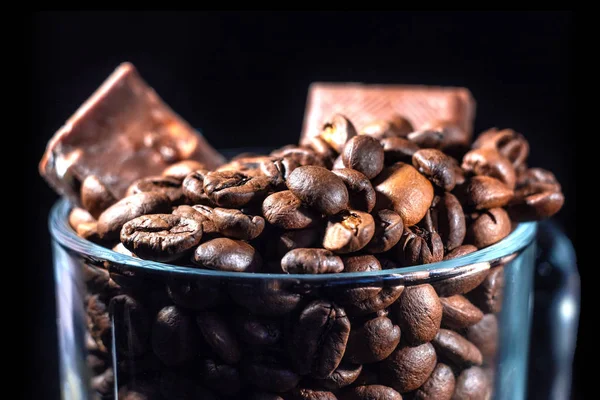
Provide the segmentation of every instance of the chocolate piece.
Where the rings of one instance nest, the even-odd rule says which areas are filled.
[[[145,83],[131,64],[123,63],[113,73],[56,133],[49,143],[39,166],[40,173],[59,194],[67,196],[78,204],[80,183],[89,175],[93,174],[106,186],[109,191],[119,197],[123,196],[128,186],[134,181],[145,176],[158,175],[168,166],[182,160],[191,159],[202,162],[209,168],[215,168],[223,162],[223,157],[210,146],[207,141],[158,97],[154,90]]]
[[[412,124],[415,129],[423,129],[435,120],[453,121],[468,134],[470,139],[475,112],[475,102],[469,90],[465,88],[398,85],[369,85],[357,83],[316,83],[310,85],[305,113],[304,124],[301,139],[301,144],[307,144],[309,139],[318,135],[327,118],[336,113],[340,113],[346,116],[359,131],[378,120],[390,120],[399,115],[405,117]]]

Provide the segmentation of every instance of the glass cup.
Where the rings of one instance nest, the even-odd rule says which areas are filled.
[[[158,399],[269,398],[294,399],[298,398],[355,399],[357,394],[387,390],[377,385],[389,386],[407,398],[437,391],[456,398],[525,399],[533,301],[533,279],[540,251],[536,251],[536,223],[522,223],[501,242],[460,258],[427,265],[386,269],[371,272],[310,275],[223,272],[147,261],[124,255],[79,238],[68,224],[69,203],[62,199],[54,206],[50,217],[58,310],[61,390],[63,399]],[[578,286],[568,289],[565,284],[569,278],[579,284],[569,242],[561,248],[545,242],[545,263],[566,273],[555,291],[559,304],[554,304],[551,329],[569,331],[559,353],[546,352],[568,377],[557,390],[568,391],[578,309]],[[298,387],[319,392],[310,397]]]

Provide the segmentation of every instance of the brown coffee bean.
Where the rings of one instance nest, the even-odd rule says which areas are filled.
[[[337,153],[342,154],[344,146],[348,140],[357,135],[357,131],[351,121],[341,114],[335,114],[323,125],[320,137],[332,147]]]
[[[72,229],[76,230],[79,225],[83,223],[89,223],[96,222],[95,218],[86,210],[78,207],[74,207],[69,214],[68,220],[70,225]]]
[[[455,165],[452,159],[439,150],[433,149],[421,149],[414,153],[412,157],[412,164],[417,170],[428,178],[437,186],[447,191],[451,191],[456,184]]]
[[[204,183],[203,190],[211,201],[222,207],[233,208],[237,208],[245,206],[253,202],[259,202],[266,196],[270,186],[269,178],[262,176],[251,176],[235,171],[215,171],[208,172],[204,178]]]
[[[119,389],[118,396],[118,400],[159,400],[163,399],[157,384],[152,382],[140,381],[135,381],[123,386]],[[207,399],[214,400],[214,398],[207,397]]]
[[[369,214],[359,211],[351,210],[330,218],[325,233],[323,240],[323,247],[328,250],[341,254],[353,253],[365,247],[372,240],[375,230],[375,225],[373,217]]]
[[[313,389],[301,388],[294,388],[289,394],[289,400],[338,400],[334,393],[327,391],[322,391]],[[286,393],[286,400],[288,397]]]
[[[349,168],[333,169],[332,172],[340,178],[346,186],[349,193],[349,204],[350,208],[362,211],[371,212],[376,203],[376,193],[370,181],[365,175],[358,171]]]
[[[389,119],[373,121],[362,128],[360,134],[371,136],[379,140],[384,138],[397,137],[404,137],[414,130],[412,124],[405,118],[399,115],[395,115]]]
[[[491,386],[485,373],[484,370],[475,366],[470,368],[469,368],[462,371],[456,380],[455,390],[451,400],[481,400],[488,399],[491,393]]]
[[[408,266],[433,263],[438,262],[442,260],[444,251],[442,241],[438,233],[434,231],[429,231],[422,229],[417,226],[405,227],[404,232],[396,248],[399,260],[403,266]]]
[[[180,365],[194,358],[198,347],[198,332],[193,320],[192,316],[182,309],[176,306],[167,306],[159,311],[153,324],[151,337],[154,354],[167,366],[173,366]]]
[[[223,296],[219,287],[212,281],[204,279],[196,279],[178,278],[174,277],[168,279],[167,288],[168,295],[175,304],[181,307],[196,310],[201,310],[213,307],[219,304]]]
[[[376,295],[358,303],[345,304],[345,308],[348,314],[348,315],[355,316],[365,315],[385,309],[395,302],[401,295],[404,290],[404,286],[400,285],[390,286],[385,287]]]
[[[149,313],[144,305],[134,298],[128,295],[118,295],[111,299],[109,307],[110,313],[113,319],[113,333],[116,343],[117,351],[129,357],[134,357],[142,355],[149,348],[148,344],[150,337],[150,331],[151,325]]]
[[[77,226],[76,230],[76,234],[80,237],[91,242],[100,244],[103,242],[98,233],[98,226],[97,222],[84,222],[86,223],[81,223]]]
[[[537,168],[533,168],[528,170],[520,176],[515,196],[509,205],[508,211],[512,219],[518,222],[532,220],[539,220],[550,217],[559,211],[564,203],[564,196],[561,192],[561,188],[553,174],[551,172]]]
[[[92,325],[91,333],[97,344],[101,350],[106,351],[106,349],[110,347],[112,340],[112,335],[111,322],[107,305],[99,295],[91,295],[88,300],[86,309],[87,315],[91,321]]]
[[[412,163],[412,157],[414,153],[420,150],[420,147],[407,139],[398,137],[382,138],[380,142],[384,150],[384,157],[385,165],[392,165],[397,162]]]
[[[209,170],[199,169],[192,172],[185,177],[182,183],[182,191],[187,200],[191,204],[198,204],[213,205],[212,201],[204,191],[204,179]]]
[[[462,245],[458,247],[446,254],[445,255],[443,259],[444,261],[453,259],[461,257],[474,252],[478,250],[474,245],[466,244],[467,245]]]
[[[473,264],[471,269],[467,272],[461,274],[450,278],[444,278],[440,280],[432,282],[432,285],[440,297],[449,297],[454,295],[467,293],[475,288],[484,280],[488,273],[490,266],[490,264],[486,262]],[[435,274],[430,277],[435,279]]]
[[[473,176],[462,186],[458,189],[458,197],[463,199],[464,204],[472,207],[477,210],[491,209],[506,206],[512,199],[515,193],[503,183],[497,179],[487,176]]]
[[[97,228],[100,238],[104,240],[114,240],[119,238],[120,231],[124,224],[131,220],[140,216],[151,214],[168,213],[170,210],[170,202],[168,198],[165,194],[157,192],[144,192],[122,199],[108,208],[99,216]]]
[[[313,226],[321,218],[314,211],[304,206],[299,198],[294,195],[291,191],[286,190],[280,192],[274,193],[265,198],[262,204],[262,214],[269,223],[282,229],[303,229]]]
[[[376,212],[373,215],[375,226],[375,232],[373,237],[366,247],[366,251],[373,253],[382,253],[388,251],[398,243],[401,238],[404,231],[404,225],[401,217],[395,212],[391,210],[384,209]]]
[[[437,294],[432,286],[428,284],[406,287],[399,300],[393,307],[392,310],[402,330],[403,335],[408,343],[415,345],[431,341],[436,335],[440,328],[442,316],[442,305]]]
[[[348,191],[343,181],[337,176],[330,171],[322,167],[312,166],[304,166],[295,169],[290,175],[287,181],[287,185],[290,191],[305,204],[319,212],[328,215],[334,215],[346,209],[347,209],[349,200]]]
[[[182,182],[187,176],[195,171],[200,170],[206,170],[206,166],[198,161],[192,160],[184,160],[171,165],[164,169],[161,174],[164,177],[169,177],[174,178]]]
[[[386,386],[380,385],[365,385],[361,386],[358,386],[351,389],[345,393],[343,399],[348,400],[402,400],[402,396],[398,392],[391,388]]]
[[[483,317],[483,312],[463,296],[461,295],[455,295],[450,297],[444,297],[440,298],[443,308],[442,323],[441,327],[458,330],[469,327],[479,322]]]
[[[259,236],[262,232],[265,226],[265,222],[263,218],[259,216],[254,216],[245,214],[238,210],[221,208],[217,207],[213,209],[212,216],[212,220],[218,232],[223,235],[231,238],[243,240],[252,240]]]
[[[199,364],[199,371],[204,385],[218,394],[226,397],[238,395],[240,392],[242,384],[240,375],[236,367],[229,365],[220,363],[212,359],[202,359]]]
[[[201,334],[205,341],[215,353],[219,356],[221,360],[228,364],[235,364],[239,362],[241,358],[241,351],[236,337],[233,331],[220,315],[215,312],[207,311],[202,311],[196,315],[196,322]]]
[[[432,222],[434,227],[439,234],[446,251],[451,251],[462,245],[466,234],[466,222],[464,213],[461,205],[457,198],[450,193],[446,193],[442,196],[436,196],[433,201],[431,211]]]
[[[480,308],[485,313],[496,313],[500,312],[502,308],[504,285],[504,267],[498,267],[491,269],[482,283],[468,294],[469,299]]]
[[[278,167],[281,171],[281,175],[284,181],[285,181],[291,172],[296,168],[300,166],[310,165],[325,166],[324,154],[320,154],[309,146],[290,146],[271,153],[271,155],[281,160],[279,163],[284,168]],[[267,172],[270,168],[265,165],[262,166],[263,171]],[[332,156],[334,154],[332,150],[331,152]]]
[[[399,327],[393,324],[389,318],[385,317],[378,317],[369,320],[357,327],[353,325],[347,345],[345,355],[345,360],[351,363],[358,364],[374,363],[382,360],[388,357],[396,348],[400,340],[401,332]]]
[[[416,400],[451,400],[455,387],[455,378],[452,369],[448,366],[442,363],[438,363],[428,380],[416,391],[414,398]]]
[[[344,304],[359,304],[375,296],[381,292],[383,285],[379,283],[368,284],[362,283],[356,286],[354,284],[349,287],[343,286],[332,291],[332,295],[337,303]],[[344,268],[343,272],[348,273],[376,271],[381,270],[381,266],[378,260],[373,255],[361,255],[359,256],[352,256],[343,258]]]
[[[337,256],[330,251],[324,249],[304,248],[300,248],[289,251],[281,260],[281,268],[284,273],[295,274],[315,274],[338,273],[343,271],[344,265],[341,258]]]
[[[364,135],[360,135],[351,138],[345,145],[342,154],[343,161],[346,168],[350,168],[358,171],[365,175],[368,179],[372,179],[380,173],[384,165],[384,151],[379,141],[369,136]]]
[[[239,311],[233,315],[233,325],[240,340],[251,345],[264,346],[273,345],[279,341],[282,336],[282,334],[279,322],[275,320],[260,318],[245,311]]]
[[[183,199],[183,194],[181,181],[175,178],[159,176],[142,178],[133,182],[126,191],[126,196],[131,196],[138,193],[147,192],[158,192],[166,194],[171,202],[174,204],[181,203]]]
[[[462,168],[465,172],[472,173],[476,175],[489,176],[497,179],[504,183],[510,189],[514,189],[516,184],[516,172],[514,167],[510,160],[502,155],[495,148],[481,148],[469,151],[463,158]]]
[[[223,271],[242,272],[253,272],[258,270],[262,265],[262,259],[259,254],[251,245],[242,241],[225,238],[216,238],[203,243],[196,248],[193,259],[195,263],[205,268]]]
[[[169,214],[154,214],[138,217],[126,223],[122,228],[120,238],[124,246],[139,257],[156,261],[167,262],[175,260],[183,256],[200,242],[203,233],[201,224],[195,219]]]
[[[477,324],[473,325],[466,329],[465,337],[479,349],[482,354],[484,362],[488,364],[493,363],[496,355],[498,343],[498,322],[497,317],[493,314],[485,314],[481,320]]]
[[[305,229],[286,231],[275,237],[276,242],[277,254],[281,257],[290,251],[297,248],[308,248],[313,247],[319,240],[319,233],[316,229],[310,228]]]
[[[114,373],[112,368],[108,368],[101,374],[92,378],[90,382],[91,389],[96,392],[103,396],[107,396],[114,392],[114,388],[115,380]]]
[[[276,280],[272,280],[251,285],[231,284],[230,286],[229,293],[233,300],[239,305],[258,315],[271,316],[282,316],[296,309],[302,300],[302,295],[290,291],[281,281]]]
[[[359,376],[362,370],[362,365],[345,364],[341,364],[331,375],[323,379],[315,379],[311,382],[316,388],[328,390],[332,391],[336,391],[353,383]]]
[[[307,305],[300,315],[294,326],[289,349],[291,353],[291,360],[299,374],[310,374],[316,378],[326,378],[339,366],[345,351],[350,331],[350,323],[344,310],[332,303],[322,300],[315,300]]]
[[[467,241],[480,249],[496,243],[503,239],[511,233],[511,221],[506,211],[501,208],[492,208],[482,213],[472,222],[467,231]]]
[[[246,381],[263,390],[278,393],[288,392],[296,387],[300,381],[301,377],[293,371],[285,366],[271,360],[249,361],[243,365],[243,373]]]
[[[378,209],[387,208],[391,208],[395,211],[402,217],[405,226],[411,226],[417,223],[424,217],[432,202],[433,198],[433,187],[431,183],[412,166],[399,162],[383,170],[374,181],[374,188],[378,195],[377,202]]]
[[[526,162],[529,152],[529,145],[526,139],[520,134],[511,129],[507,129],[499,130],[495,128],[492,128],[480,134],[479,136],[472,145],[472,149],[488,148],[492,148],[496,150],[505,157],[509,159],[515,168],[519,168]]]
[[[333,162],[337,156],[337,152],[324,140],[321,137],[317,136],[309,139],[306,144],[308,148],[312,149],[315,153],[321,160],[326,168],[332,169]]]
[[[431,341],[436,350],[439,357],[447,360],[460,368],[465,368],[474,365],[482,365],[482,354],[476,346],[459,334],[453,331],[441,328],[436,337]]]
[[[193,205],[195,206],[182,205],[174,209],[172,213],[173,215],[177,215],[198,220],[202,226],[203,235],[213,234],[217,232],[217,229],[212,219],[213,208],[205,205]]]
[[[468,146],[469,138],[469,134],[457,124],[455,122],[446,120],[434,120],[422,126],[419,131],[413,132],[407,135],[408,139],[416,143],[422,148],[432,148],[446,151],[447,152],[454,152],[458,149],[464,148]]]
[[[415,390],[425,383],[435,368],[437,360],[436,354],[433,346],[429,343],[425,343],[416,347],[404,346],[400,346],[387,358],[380,364],[380,376],[384,384],[391,387],[400,393],[404,393]]]
[[[94,175],[89,175],[82,182],[80,191],[81,203],[84,208],[95,218],[98,218],[102,212],[115,203],[117,199],[100,180],[99,178]]]

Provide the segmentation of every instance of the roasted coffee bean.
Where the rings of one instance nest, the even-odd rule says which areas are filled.
[[[209,400],[218,400],[218,397],[198,383],[198,378],[190,373],[176,371],[166,370],[161,376],[159,384],[160,390],[160,394],[167,400],[194,400],[198,399]]]
[[[140,179],[132,183],[127,190],[126,196],[131,196],[138,193],[147,192],[157,192],[165,194],[173,204],[181,203],[184,195],[183,194],[181,181],[175,178],[160,176],[150,177]]]
[[[455,378],[452,369],[448,366],[442,363],[438,363],[431,375],[427,380],[416,392],[414,396],[414,400],[451,400],[455,387]]]
[[[343,399],[348,400],[402,400],[402,396],[395,390],[389,387],[381,385],[365,385],[363,386],[358,386],[351,389],[345,393]]]
[[[278,255],[281,257],[290,251],[297,248],[309,248],[316,244],[319,240],[319,232],[313,228],[309,228],[305,229],[286,231],[278,235],[274,238],[276,245]]]
[[[364,364],[360,374],[358,378],[354,381],[353,386],[361,386],[374,385],[378,384],[379,380],[379,364]]]
[[[320,389],[335,391],[352,384],[359,376],[362,370],[362,365],[345,364],[341,364],[331,375],[323,379],[316,379],[311,382]]]
[[[508,158],[516,169],[524,165],[527,159],[529,152],[529,145],[526,139],[520,134],[511,129],[507,129],[499,130],[495,128],[492,128],[480,134],[476,141],[472,144],[472,148],[476,149],[485,148],[492,148],[496,150],[505,157]]]
[[[399,298],[404,290],[404,286],[400,285],[396,285],[394,286],[386,286],[376,295],[358,303],[345,304],[345,308],[348,314],[348,315],[355,316],[365,315],[382,310],[388,307]]]
[[[101,298],[100,295],[93,295],[89,299],[86,307],[87,314],[93,324],[91,333],[97,343],[103,346],[110,346],[111,340],[111,323],[107,305]]]
[[[447,360],[460,368],[465,368],[474,365],[482,365],[482,355],[476,346],[459,334],[453,331],[441,328],[436,337],[431,341],[436,350],[439,357]]]
[[[98,219],[98,225],[97,227],[99,236],[104,240],[114,240],[119,238],[120,231],[124,224],[131,220],[140,216],[151,214],[168,213],[170,210],[170,202],[168,198],[165,194],[157,192],[145,192],[130,196],[125,198],[112,205],[101,214]]]
[[[148,348],[151,328],[150,316],[146,307],[134,298],[128,295],[119,295],[112,298],[110,302],[109,309],[111,315],[113,319],[113,333],[116,343],[117,351],[129,357],[135,357],[144,354]]]
[[[468,294],[469,299],[485,313],[496,313],[500,312],[502,308],[504,285],[504,267],[497,267],[491,269],[482,283]]]
[[[373,214],[375,225],[375,232],[373,237],[366,247],[366,251],[373,253],[382,253],[388,251],[398,243],[401,238],[404,231],[404,225],[401,217],[395,211],[384,209],[378,211]]]
[[[513,198],[514,192],[510,189],[502,182],[497,179],[487,176],[473,176],[462,186],[458,190],[459,198],[462,198],[465,204],[477,210],[491,209],[506,206]]]
[[[205,175],[203,189],[209,199],[219,206],[230,208],[237,208],[242,207],[250,203],[260,201],[266,196],[270,186],[269,178],[262,176],[249,176],[239,172],[233,171],[209,172]]]
[[[216,233],[217,229],[212,219],[213,217],[213,208],[205,205],[196,205],[192,206],[182,205],[173,210],[172,215],[178,215],[190,218],[193,218],[201,222],[202,227],[203,235]]]
[[[337,153],[342,154],[344,146],[348,140],[357,135],[357,131],[351,121],[341,114],[335,114],[323,125],[320,137],[332,147]]]
[[[262,214],[269,223],[277,227],[284,229],[303,229],[313,226],[321,218],[314,211],[304,206],[299,198],[294,195],[291,191],[287,190],[274,193],[265,198],[262,204]]]
[[[401,393],[412,391],[418,388],[425,383],[435,368],[437,360],[436,354],[433,346],[429,343],[425,343],[416,347],[404,346],[400,346],[387,358],[380,364],[380,375],[383,383]]]
[[[481,249],[498,242],[508,236],[511,230],[511,221],[506,211],[501,208],[492,208],[480,214],[471,224],[468,228],[466,240],[470,243]]]
[[[181,182],[189,175],[195,171],[200,170],[206,170],[206,166],[198,161],[192,160],[184,160],[171,165],[164,169],[161,174],[162,176],[167,177],[175,178]]]
[[[401,162],[398,162],[382,171],[374,181],[374,187],[377,194],[377,206],[379,209],[390,208],[397,212],[402,218],[405,226],[411,226],[417,223],[424,217],[432,202],[434,193],[432,184],[412,166]]]
[[[466,329],[465,337],[479,349],[483,357],[483,361],[486,363],[493,363],[496,354],[498,343],[498,322],[497,317],[493,314],[485,314],[481,320],[477,324],[473,325]]]
[[[79,225],[83,223],[91,223],[96,221],[88,211],[82,208],[74,207],[69,214],[68,220],[70,225],[72,229],[76,230]]]
[[[267,346],[276,344],[282,336],[281,328],[278,321],[269,319],[261,318],[244,311],[240,311],[233,315],[233,327],[235,328],[238,338],[242,341],[249,344],[259,346]]]
[[[236,337],[234,333],[227,323],[215,312],[203,311],[196,316],[196,322],[205,341],[218,356],[227,364],[235,364],[239,362],[241,358],[241,351]]]
[[[376,193],[369,179],[362,173],[353,169],[347,168],[333,169],[332,172],[340,178],[346,186],[349,193],[349,204],[350,208],[362,211],[371,212],[376,203]]]
[[[262,390],[278,393],[282,393],[287,392],[296,387],[300,381],[301,377],[293,371],[275,360],[269,359],[264,360],[251,360],[243,365],[243,374],[246,381]]]
[[[92,378],[90,384],[92,389],[101,395],[105,396],[113,393],[115,380],[114,373],[112,368],[108,368],[101,374]]]
[[[333,160],[337,157],[337,153],[325,140],[318,136],[309,139],[306,144],[308,148],[314,151],[317,156],[322,160],[324,166],[331,169],[332,167]]]
[[[564,202],[564,196],[561,192],[561,188],[553,174],[543,169],[533,168],[523,174],[519,178],[518,186],[513,199],[509,205],[508,210],[511,218],[516,221],[539,220],[550,217],[560,210]]]
[[[168,279],[167,288],[168,295],[175,304],[182,307],[197,310],[202,310],[213,307],[219,304],[223,296],[222,296],[220,288],[216,282],[204,279],[193,279],[172,277]]]
[[[96,354],[88,353],[86,357],[86,366],[95,374],[99,374],[105,371],[110,364],[105,357],[101,357]]]
[[[451,251],[462,245],[466,234],[466,222],[464,213],[461,205],[457,198],[450,193],[445,193],[444,195],[435,197],[432,204],[431,212],[432,222],[435,229],[439,234],[446,251]]]
[[[550,185],[552,191],[560,191],[561,187],[553,173],[544,169],[540,168],[529,168],[523,173],[519,175],[518,180],[518,187],[522,187],[531,185],[535,184],[539,184]]]
[[[379,141],[369,136],[364,135],[360,135],[351,138],[345,145],[343,149],[342,156],[343,162],[346,168],[350,168],[360,172],[365,175],[368,179],[372,179],[382,171],[384,164],[384,151]]]
[[[160,390],[157,384],[153,382],[143,381],[135,381],[123,386],[119,389],[118,396],[118,400],[161,400],[165,399],[160,395]],[[209,400],[213,400],[215,398],[208,398]]]
[[[447,191],[452,191],[456,183],[456,178],[453,160],[441,151],[434,149],[422,149],[415,152],[412,156],[412,164],[417,170],[428,178],[437,186]]]
[[[416,143],[422,148],[430,148],[439,149],[449,153],[468,146],[469,137],[468,133],[457,124],[452,121],[442,120],[434,120],[422,126],[419,131],[412,132],[407,135],[408,139]]]
[[[125,247],[122,243],[118,243],[117,245],[112,248],[112,250],[120,254],[126,255],[132,257],[138,257],[135,255]]]
[[[399,327],[394,324],[388,317],[378,317],[369,320],[359,326],[353,325],[347,345],[344,359],[350,363],[359,364],[374,363],[382,360],[388,357],[396,348],[400,340],[401,332]]]
[[[441,327],[458,330],[474,325],[479,322],[483,317],[483,312],[463,296],[461,295],[456,295],[449,297],[444,297],[440,298],[443,307],[442,322]]]
[[[324,166],[323,161],[320,156],[313,148],[304,146],[289,145],[274,151],[270,155],[276,159],[283,159],[288,160],[291,164],[296,166],[313,165]],[[264,171],[264,166],[262,166],[262,167]],[[284,181],[286,178],[284,175]]]
[[[265,282],[250,284],[231,284],[229,292],[232,298],[236,303],[254,313],[259,315],[270,316],[282,316],[296,309],[302,300],[302,295],[292,292],[281,281],[275,280],[265,281]]]
[[[399,300],[392,308],[393,314],[398,322],[402,330],[402,334],[408,343],[415,345],[431,341],[436,335],[440,328],[442,316],[442,305],[437,294],[432,286],[428,284],[406,287]]]
[[[514,189],[516,184],[516,172],[514,167],[510,160],[502,155],[495,148],[481,148],[469,151],[463,158],[462,169],[468,173],[472,173],[476,175],[489,176],[497,179],[504,183],[510,189]]]
[[[303,388],[297,388],[292,390],[289,394],[290,395],[286,394],[286,400],[289,395],[289,400],[338,400],[334,393],[327,391],[323,391],[311,389]]]
[[[475,366],[470,368],[463,370],[457,378],[454,393],[452,397],[453,400],[482,400],[490,398],[491,386],[485,373],[484,370]]]
[[[384,157],[385,165],[392,165],[397,162],[412,163],[412,157],[415,152],[419,151],[420,147],[407,139],[398,137],[383,138],[380,142],[384,150]]]
[[[121,241],[126,248],[141,258],[164,262],[173,261],[188,253],[191,249],[199,244],[203,233],[201,224],[198,220],[170,214],[155,214],[138,217],[124,224],[121,230]]]
[[[204,179],[209,170],[199,169],[192,172],[183,179],[182,186],[182,191],[189,203],[194,204],[198,204],[213,205],[212,201],[204,191]]]
[[[462,245],[458,247],[446,254],[445,255],[443,259],[444,261],[453,259],[461,257],[474,252],[477,251],[477,247],[473,245],[467,244],[466,245]]]
[[[98,226],[97,222],[91,222],[87,223],[81,223],[77,226],[76,231],[77,235],[82,238],[91,242],[101,244],[102,240],[98,233]]]
[[[339,366],[345,351],[350,331],[350,323],[344,310],[332,303],[322,300],[315,300],[307,305],[300,314],[297,321],[294,325],[290,345],[291,359],[296,371],[300,374],[309,374],[316,378],[326,378]]]
[[[100,180],[99,178],[94,175],[89,175],[82,181],[80,192],[81,204],[94,218],[98,218],[102,212],[115,203],[117,199]]]
[[[176,306],[167,306],[159,311],[154,322],[152,329],[152,347],[155,354],[165,365],[170,366],[180,365],[194,358],[198,347],[198,338],[199,334],[192,316],[184,310]]]
[[[328,250],[341,254],[352,253],[362,249],[370,242],[373,237],[375,230],[375,225],[373,217],[369,214],[359,211],[351,210],[330,218],[325,233],[323,240],[323,247]]]
[[[408,266],[433,263],[442,261],[444,252],[442,240],[437,232],[433,230],[430,231],[422,229],[417,226],[405,227],[404,232],[396,247],[397,251],[398,259],[403,266]]]
[[[324,249],[304,248],[299,248],[289,251],[281,260],[281,268],[284,273],[295,274],[314,274],[337,273],[342,272],[344,268],[344,264],[341,258],[337,256],[330,251]]]
[[[242,384],[239,372],[235,367],[226,364],[222,364],[212,359],[204,359],[199,362],[199,370],[202,381],[205,386],[215,392],[216,394],[224,396],[234,396],[240,393]]]
[[[380,139],[394,137],[404,137],[415,130],[412,125],[406,118],[399,115],[394,115],[393,117],[387,120],[380,120],[372,122],[363,127],[360,134],[372,136],[377,139]]]
[[[321,213],[328,215],[334,215],[343,210],[347,209],[349,200],[348,191],[343,181],[337,176],[325,168],[314,166],[304,166],[295,169],[290,175],[287,181],[287,185],[290,191],[305,204]]]
[[[450,278],[445,278],[441,280],[432,282],[432,285],[440,297],[448,297],[459,294],[464,294],[472,290],[480,284],[484,280],[488,273],[490,266],[490,264],[486,262],[473,264],[471,269],[467,272],[461,274]]]
[[[259,216],[255,216],[247,215],[238,210],[232,209],[226,209],[217,207],[213,209],[212,216],[212,220],[218,232],[222,235],[236,239],[245,240],[251,240],[259,236],[262,232],[265,226],[265,222],[263,218]]]
[[[262,260],[260,256],[252,246],[242,241],[225,238],[217,238],[206,242],[197,247],[195,251],[193,261],[197,264],[205,268],[222,271],[243,272],[253,272],[258,270],[262,264]]]
[[[332,291],[335,301],[341,304],[359,304],[375,296],[381,292],[383,285],[379,282],[368,284],[364,281],[360,285],[349,287],[341,287]],[[351,273],[373,271],[380,271],[381,267],[380,263],[373,255],[361,255],[359,256],[352,256],[343,258],[344,270],[345,273]]]

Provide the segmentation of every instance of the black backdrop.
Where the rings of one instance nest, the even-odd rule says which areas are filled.
[[[111,72],[122,61],[133,61],[143,76],[171,106],[194,126],[200,128],[215,147],[277,146],[298,140],[308,86],[313,81],[360,81],[370,83],[403,83],[466,86],[478,102],[476,132],[492,126],[511,127],[525,134],[533,145],[529,164],[552,169],[562,184],[567,199],[564,208],[557,218],[571,238],[575,241],[575,133],[572,129],[571,61],[573,57],[573,17],[571,13],[345,13],[79,13],[36,13],[32,19],[32,130],[27,142],[27,180],[29,184],[29,215],[38,247],[30,254],[25,286],[30,298],[26,308],[31,336],[29,343],[33,399],[58,399],[58,382],[54,300],[49,242],[46,224],[47,213],[56,196],[39,177],[36,168],[46,143],[53,133]]]

